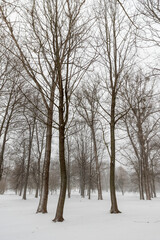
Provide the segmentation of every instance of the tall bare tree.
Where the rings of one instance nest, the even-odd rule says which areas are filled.
[[[115,171],[116,149],[116,142],[115,138],[116,130],[116,126],[118,122],[126,112],[120,108],[120,104],[119,100],[120,96],[120,90],[123,84],[124,79],[124,75],[129,71],[132,64],[130,60],[134,55],[134,47],[135,35],[132,35],[134,28],[133,24],[128,18],[123,9],[117,0],[111,1],[112,0],[106,1],[102,0],[98,1],[98,5],[95,10],[95,13],[97,21],[98,33],[95,37],[97,43],[97,47],[99,55],[99,60],[101,68],[101,73],[98,73],[99,77],[103,80],[105,92],[101,106],[104,112],[104,119],[109,123],[110,129],[110,185],[111,207],[110,213],[118,213],[120,212],[118,208],[115,189]]]
[[[4,3],[0,6],[1,17],[6,25],[6,29],[14,42],[16,47],[16,52],[9,51],[18,57],[22,63],[25,70],[32,82],[31,82],[40,92],[45,107],[46,121],[47,128],[45,154],[41,196],[37,212],[47,212],[48,187],[49,171],[51,151],[52,130],[53,122],[53,106],[57,107],[59,121],[54,125],[59,131],[59,154],[61,174],[61,188],[57,211],[54,221],[63,221],[63,208],[65,199],[66,187],[66,171],[64,149],[65,129],[67,124],[69,112],[69,104],[72,93],[82,77],[89,65],[87,60],[84,56],[85,51],[83,42],[85,40],[88,29],[82,18],[80,20],[81,12],[84,8],[85,1],[76,2],[71,0],[67,1],[52,0],[42,1],[33,0],[35,1],[30,2],[26,8],[23,4],[20,10],[24,8],[22,24],[15,22],[14,26],[7,16],[5,10],[5,1],[1,1]],[[23,34],[25,29],[26,34],[20,36],[15,29],[15,25],[19,27]]]

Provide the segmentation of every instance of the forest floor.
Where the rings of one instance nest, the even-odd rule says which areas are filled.
[[[109,195],[106,193],[103,201],[98,201],[96,196],[94,195],[91,200],[80,198],[76,193],[72,195],[71,199],[66,199],[66,202],[64,215],[65,221],[62,223],[56,223],[52,222],[55,213],[58,196],[57,194],[49,196],[48,209],[48,214],[35,214],[38,203],[38,199],[35,199],[33,195],[29,195],[27,200],[22,200],[21,197],[7,193],[9,194],[0,195],[0,240],[78,240],[144,240],[160,240],[160,197],[157,198],[150,201],[140,201],[138,195],[134,194],[126,194],[123,196],[118,193],[118,200],[119,210],[123,212],[120,214],[110,214],[109,211],[110,206]]]

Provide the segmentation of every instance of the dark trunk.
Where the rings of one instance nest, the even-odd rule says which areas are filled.
[[[110,212],[113,213],[120,213],[120,211],[118,209],[117,201],[116,197],[115,182],[115,95],[116,94],[112,93],[112,97],[111,114],[110,131],[110,138],[111,148],[110,165],[110,190],[111,204],[111,208]]]
[[[3,167],[4,159],[4,155],[6,143],[7,135],[10,123],[11,117],[13,112],[13,108],[9,116],[9,118],[6,125],[3,139],[2,146],[0,153],[0,181],[1,181],[3,173]]]
[[[156,197],[156,193],[155,180],[154,169],[153,164],[153,160],[151,160],[151,181],[152,191],[153,197]]]
[[[83,164],[81,168],[80,179],[80,193],[82,198],[86,197],[85,196],[85,187],[86,183],[85,176],[85,167],[84,169]]]
[[[53,108],[53,101],[51,100],[50,108],[48,110],[47,123],[46,138],[45,155],[43,168],[42,179],[41,193],[40,198],[39,205],[37,211],[37,213],[41,212],[42,213],[47,213],[48,194],[49,180],[49,171],[50,163],[51,151],[52,133],[52,126]]]
[[[35,194],[35,198],[38,198],[39,190],[40,190],[40,160],[41,160],[41,153],[38,159],[38,163],[37,164],[38,165],[38,169],[37,169],[38,173],[37,173],[36,194]],[[41,152],[42,153],[42,152]]]
[[[64,204],[66,195],[67,179],[66,169],[65,160],[64,142],[64,127],[60,125],[59,130],[59,156],[60,164],[61,180],[60,193],[57,207],[56,214],[56,215],[53,221],[56,222],[62,222],[64,220],[63,215]]]
[[[56,222],[61,222],[64,220],[63,216],[63,212],[65,200],[66,195],[67,181],[66,165],[65,160],[65,146],[64,148],[65,140],[65,127],[64,118],[63,113],[64,115],[63,104],[64,100],[63,99],[63,89],[61,80],[60,78],[59,93],[60,93],[59,98],[59,154],[60,168],[61,180],[60,193],[57,208],[55,217],[53,221]]]

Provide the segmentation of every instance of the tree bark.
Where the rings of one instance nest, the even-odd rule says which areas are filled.
[[[0,181],[1,181],[3,173],[3,170],[4,156],[6,143],[7,137],[8,132],[11,119],[13,112],[14,106],[13,104],[11,112],[7,121],[7,124],[6,125],[3,139],[2,146],[0,153]]]
[[[36,184],[36,193],[35,193],[35,198],[38,198],[39,190],[40,190],[40,181],[41,179],[40,179],[40,160],[41,160],[41,153],[38,159],[38,163],[37,164],[38,165],[38,169],[37,170],[38,171],[37,177],[38,179],[37,179],[37,184]],[[41,152],[42,153],[42,152]]]
[[[111,204],[111,208],[110,212],[113,213],[120,213],[120,211],[118,209],[117,201],[116,197],[115,182],[115,95],[113,91],[112,96],[111,113],[110,131],[110,138],[111,148],[110,165],[110,190]]]
[[[144,137],[143,138],[143,133],[141,119],[139,119],[138,126],[138,135],[139,143],[141,154],[142,168],[142,172],[144,183],[144,187],[146,195],[146,199],[149,200],[151,200],[150,188],[149,183],[149,176],[148,161],[148,157],[146,153]]]
[[[51,101],[50,106],[50,107],[48,110],[47,123],[46,138],[45,155],[43,169],[42,177],[42,181],[41,192],[40,199],[37,211],[37,213],[41,212],[42,213],[47,213],[48,194],[49,180],[49,172],[50,162],[51,152],[52,134],[52,127],[53,109],[53,100],[49,100]]]
[[[64,102],[63,91],[62,80],[60,76],[59,82],[60,80],[59,87],[59,154],[60,168],[61,180],[60,193],[57,208],[55,218],[52,220],[55,222],[60,222],[64,221],[63,214],[64,204],[66,195],[67,181],[66,165],[65,160],[65,130],[64,115],[63,117],[64,111],[63,106]]]

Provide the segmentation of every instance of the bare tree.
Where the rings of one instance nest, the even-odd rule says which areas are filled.
[[[68,120],[69,110],[69,104],[72,93],[88,67],[89,67],[88,60],[84,58],[84,52],[85,52],[83,43],[88,29],[82,19],[80,20],[81,11],[86,1],[75,2],[73,1],[55,1],[47,0],[46,2],[34,0],[27,9],[24,5],[25,12],[23,15],[23,20],[24,24],[20,25],[16,22],[14,26],[7,16],[5,10],[5,0],[0,7],[1,17],[6,25],[6,29],[14,42],[16,47],[16,53],[10,50],[11,53],[19,58],[22,63],[25,70],[28,75],[33,82],[32,83],[39,91],[45,107],[46,107],[46,123],[47,127],[46,134],[46,140],[45,155],[43,171],[42,189],[41,196],[37,212],[47,212],[48,186],[52,134],[53,116],[53,106],[57,107],[59,121],[54,125],[59,131],[59,154],[61,174],[61,188],[57,211],[54,221],[63,221],[63,208],[65,199],[66,187],[66,171],[64,149],[65,128]],[[24,28],[27,34],[19,36],[14,27],[18,25],[22,33]]]
[[[41,184],[41,179],[42,175],[41,170],[41,161],[42,155],[44,148],[44,141],[46,129],[44,124],[42,123],[40,123],[36,122],[35,131],[36,135],[36,139],[37,149],[36,154],[38,154],[38,159],[36,164],[37,168],[36,166],[37,171],[36,182],[36,191],[35,198],[38,198],[38,194],[40,194]],[[39,128],[42,130],[41,132],[39,129]]]
[[[96,165],[96,172],[97,184],[98,196],[98,200],[102,200],[103,199],[102,194],[101,180],[100,167],[100,163],[98,153],[98,149],[96,137],[97,132],[98,114],[99,101],[98,96],[98,85],[99,83],[98,82],[92,85],[91,87],[89,84],[85,86],[85,84],[82,88],[81,92],[78,92],[76,98],[77,96],[77,109],[79,114],[84,120],[89,127],[91,131],[91,135],[93,143],[94,157]]]
[[[31,162],[32,152],[32,147],[34,135],[36,122],[37,115],[36,117],[36,112],[35,110],[31,108],[31,113],[29,114],[27,114],[27,112],[25,108],[25,106],[24,105],[24,109],[23,113],[27,127],[28,133],[28,148],[27,165],[25,177],[24,186],[23,199],[26,200],[26,196],[28,183],[28,178],[29,178]],[[24,104],[26,105],[25,102]]]
[[[3,168],[4,158],[5,148],[7,140],[8,133],[12,123],[18,107],[19,107],[19,100],[20,100],[22,96],[19,90],[19,85],[20,85],[19,81],[19,77],[15,75],[14,74],[14,73],[9,76],[14,78],[12,80],[8,80],[3,88],[3,95],[1,96],[2,102],[0,103],[4,105],[2,106],[1,110],[0,129],[0,136],[2,140],[0,152],[0,179],[2,178]]]
[[[150,161],[149,156],[151,156],[152,146],[151,148],[152,142],[156,137],[159,124],[159,119],[157,116],[157,109],[156,103],[153,108],[154,97],[155,99],[154,92],[154,81],[149,78],[142,75],[142,71],[134,77],[134,85],[132,79],[131,82],[127,81],[127,86],[126,93],[127,101],[130,107],[131,111],[126,115],[125,119],[125,123],[128,135],[136,157],[138,162],[137,171],[139,182],[140,199],[144,199],[144,191],[146,194],[146,199],[149,200],[151,199],[151,188],[150,183],[151,179],[150,168],[152,164]]]
[[[159,76],[160,67],[159,69],[158,63],[159,57],[157,53],[157,49],[159,52],[160,42],[160,31],[159,27],[160,23],[160,5],[159,0],[139,0],[138,3],[137,8],[140,14],[140,20],[141,18],[140,24],[141,28],[140,35],[140,44],[142,48],[147,48],[149,58],[149,62],[147,67],[153,70],[152,74],[156,75],[158,74]]]
[[[119,100],[120,94],[120,90],[123,84],[124,76],[128,70],[129,71],[132,64],[130,60],[134,55],[134,47],[135,35],[132,35],[134,27],[132,23],[129,21],[127,16],[119,4],[119,1],[103,1],[98,1],[98,6],[95,10],[95,14],[97,19],[98,34],[99,35],[95,36],[97,43],[97,50],[98,48],[100,66],[102,66],[101,71],[98,75],[103,81],[105,85],[104,86],[105,91],[101,106],[104,112],[104,119],[109,123],[110,129],[110,184],[111,206],[111,213],[118,213],[120,212],[118,208],[115,189],[115,171],[116,149],[115,132],[116,134],[116,125],[126,111],[120,108]],[[110,109],[107,107],[110,106]]]
[[[77,122],[75,127],[76,129],[76,133],[74,136],[74,142],[75,147],[74,150],[74,154],[73,156],[78,167],[79,180],[80,192],[81,197],[84,198],[85,196],[85,192],[87,184],[87,177],[89,158],[89,152],[88,145],[89,141],[88,134],[88,129],[87,124],[82,121],[83,122],[79,122],[81,121]]]
[[[126,170],[121,166],[117,168],[116,171],[116,183],[117,187],[122,193],[123,196],[129,184],[129,176]]]

